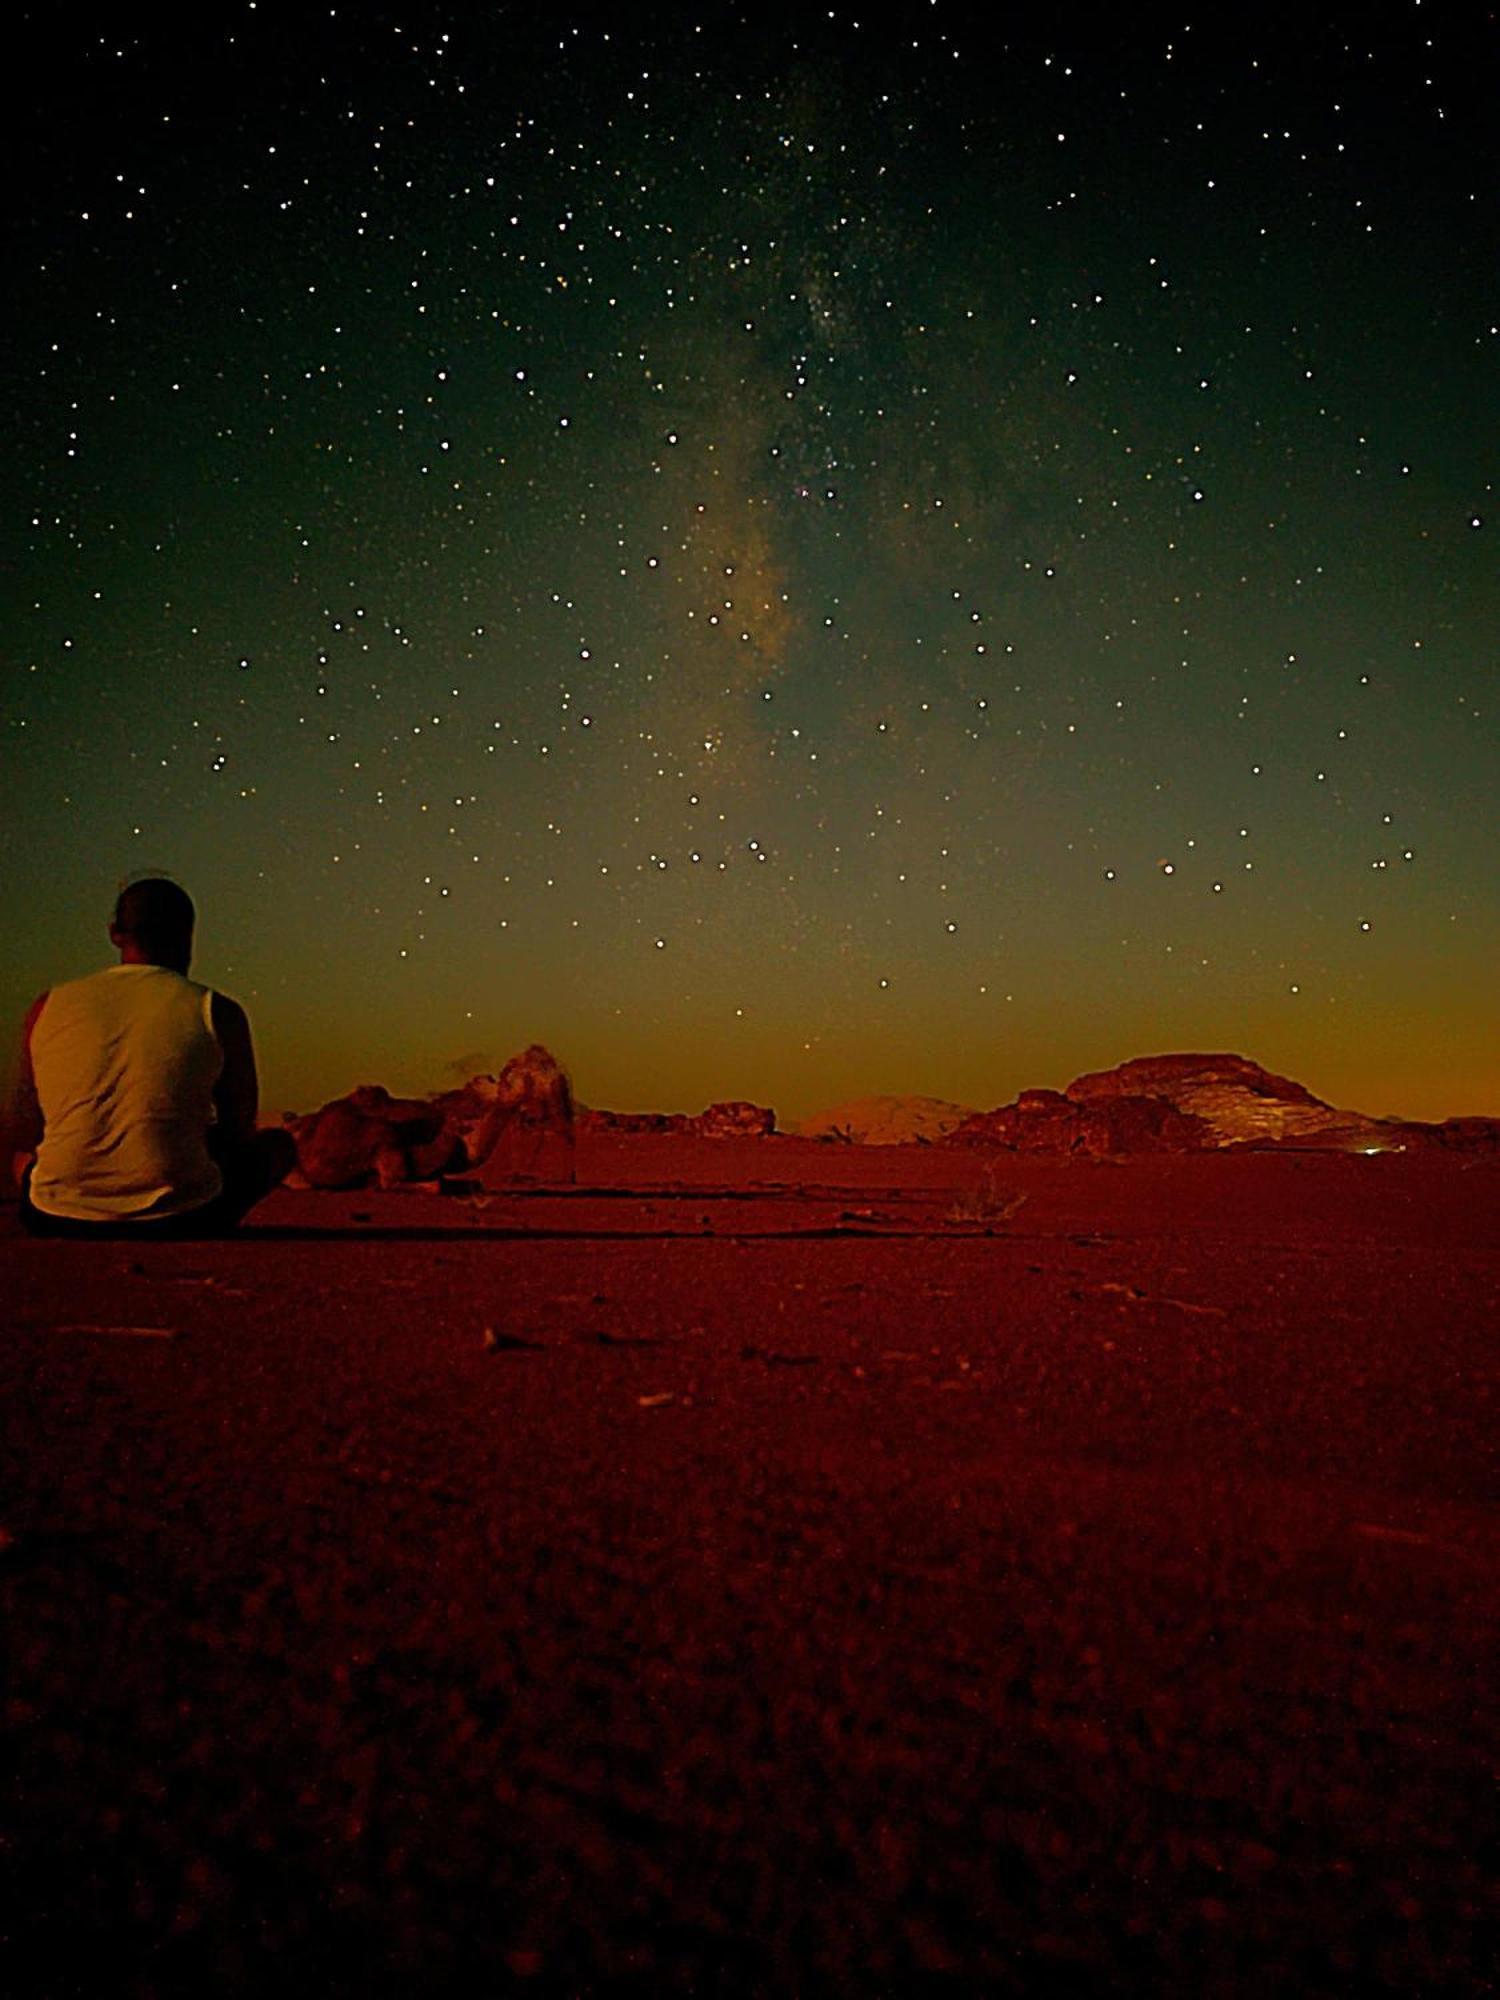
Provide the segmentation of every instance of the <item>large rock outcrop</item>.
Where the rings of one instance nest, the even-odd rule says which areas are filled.
[[[464,1162],[461,1143],[447,1125],[442,1108],[431,1100],[393,1098],[382,1085],[364,1085],[308,1115],[288,1118],[287,1126],[296,1147],[297,1171],[308,1186],[323,1189],[349,1189],[373,1184],[385,1188],[441,1174]]]
[[[456,1138],[462,1153],[462,1165],[472,1165],[478,1156],[475,1149],[477,1137],[495,1106],[499,1089],[498,1078],[488,1074],[476,1074],[465,1081],[460,1087],[439,1093],[430,1101],[441,1115],[444,1128]]]
[[[477,1169],[486,1188],[534,1182],[569,1182],[574,1178],[572,1093],[566,1074],[546,1049],[536,1044],[508,1062],[498,1077],[480,1076],[430,1099],[396,1098],[380,1085],[364,1085],[308,1115],[286,1119],[297,1153],[297,1171],[308,1186],[322,1189],[387,1188]]]
[[[989,1143],[1017,1150],[1106,1156],[1116,1154],[1257,1148],[1373,1151],[1442,1146],[1454,1150],[1483,1152],[1497,1145],[1486,1120],[1453,1120],[1441,1127],[1378,1119],[1329,1105],[1299,1083],[1234,1053],[1184,1053],[1142,1057],[1075,1079],[1064,1092],[1026,1091],[1012,1104],[969,1119],[952,1136],[956,1143]]]
[[[1207,1122],[1157,1096],[1124,1096],[1082,1104],[1050,1089],[1024,1090],[1013,1103],[966,1119],[949,1136],[948,1143],[959,1145],[992,1145],[1015,1151],[1100,1158],[1129,1153],[1178,1153],[1207,1150],[1216,1143]]]
[[[465,1139],[469,1161],[485,1189],[530,1184],[570,1184],[575,1178],[575,1120],[571,1085],[566,1073],[544,1046],[536,1043],[509,1061],[494,1082],[493,1093],[479,1093],[489,1100]]]
[[[1068,1085],[1065,1095],[1075,1105],[1098,1108],[1132,1098],[1162,1101],[1203,1122],[1215,1147],[1251,1144],[1348,1147],[1378,1143],[1379,1121],[1328,1105],[1300,1084],[1236,1054],[1184,1054],[1139,1057],[1105,1071],[1085,1074]]]
[[[945,1137],[977,1114],[969,1107],[930,1096],[872,1095],[835,1105],[803,1120],[796,1130],[803,1137],[870,1145],[934,1142]]]

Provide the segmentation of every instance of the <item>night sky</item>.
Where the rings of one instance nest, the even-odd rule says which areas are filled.
[[[1497,665],[1500,628],[1500,263],[1494,10],[1460,4],[1119,10],[1115,27],[1058,6],[556,8],[226,4],[180,25],[148,9],[32,9],[12,54],[3,710],[10,929],[0,999],[15,1020],[38,989],[109,961],[104,922],[123,878],[169,871],[199,902],[198,973],[248,1006],[271,1115],[372,1080],[427,1089],[545,1040],[592,1104],[673,1109],[744,1095],[795,1116],[863,1091],[922,1091],[982,1106],[1143,1052],[1233,1048],[1373,1113],[1500,1112]]]

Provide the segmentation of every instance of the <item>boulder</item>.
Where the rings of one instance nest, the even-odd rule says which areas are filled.
[[[708,1138],[768,1137],[775,1133],[776,1121],[774,1110],[741,1100],[715,1102],[686,1123],[691,1136]]]
[[[296,1148],[298,1173],[309,1186],[326,1189],[354,1188],[374,1184],[384,1188],[441,1173],[456,1163],[456,1148],[445,1128],[443,1113],[427,1100],[393,1098],[381,1085],[362,1085],[345,1097],[331,1101],[313,1113],[287,1121]]]
[[[432,1099],[432,1104],[441,1117],[443,1128],[451,1137],[459,1154],[459,1165],[473,1165],[475,1158],[474,1146],[477,1134],[496,1103],[499,1082],[492,1075],[478,1074],[467,1079],[460,1087],[442,1092]]]
[[[544,1046],[535,1044],[511,1059],[494,1081],[494,1094],[469,1134],[466,1147],[468,1159],[486,1189],[528,1184],[571,1184],[575,1177],[575,1121],[571,1085],[565,1072]]]

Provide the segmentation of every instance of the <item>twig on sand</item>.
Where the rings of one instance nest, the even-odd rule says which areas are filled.
[[[533,1340],[486,1325],[482,1331],[482,1346],[486,1352],[509,1351],[527,1351],[538,1350],[543,1346],[542,1342]]]
[[[1433,1537],[1424,1533],[1368,1522],[1354,1522],[1350,1524],[1356,1533],[1371,1539],[1415,1546],[1433,1546]]]
[[[52,1331],[59,1334],[68,1334],[172,1340],[180,1337],[181,1329],[149,1325],[102,1324],[69,1323],[56,1326]]]
[[[764,1348],[754,1345],[747,1345],[741,1348],[740,1358],[744,1361],[760,1361],[769,1366],[803,1366],[816,1365],[820,1359],[819,1355]]]
[[[244,1290],[230,1285],[217,1273],[198,1270],[177,1271],[150,1269],[142,1262],[133,1260],[122,1267],[122,1275],[129,1277],[146,1277],[154,1284],[192,1286],[214,1291],[225,1298],[243,1298],[248,1295]]]
[[[1190,1315],[1217,1317],[1227,1317],[1227,1308],[1193,1302],[1167,1295],[1151,1295],[1132,1285],[1113,1281],[1106,1281],[1091,1288],[1097,1293],[1114,1295],[1136,1302],[1167,1306]]]

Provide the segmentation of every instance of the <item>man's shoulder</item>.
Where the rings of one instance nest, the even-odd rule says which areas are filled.
[[[144,978],[171,981],[198,993],[208,990],[172,968],[149,964],[115,963],[55,984],[49,990],[50,994],[63,995],[88,990],[98,990],[128,986]]]
[[[73,1003],[86,1003],[91,992],[96,991],[108,977],[111,968],[103,968],[98,971],[55,982],[52,986],[37,995],[28,1014],[28,1022],[34,1024],[49,1005],[55,1003],[60,1011]]]
[[[55,984],[35,1002],[35,1018],[55,1003],[57,1015],[91,1015],[100,1008],[113,1017],[123,1008],[128,1012],[137,1007],[170,1002],[174,993],[187,998],[195,1007],[206,1009],[219,1000],[211,989],[172,968],[150,965],[119,964]]]
[[[106,979],[114,968],[106,967],[87,974],[56,982],[38,997],[38,1004],[44,1003],[51,997],[64,997],[93,986]]]

